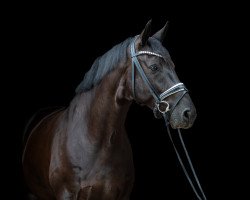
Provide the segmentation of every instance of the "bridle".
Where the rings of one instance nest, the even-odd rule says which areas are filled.
[[[178,83],[174,85],[160,94],[159,94],[148,79],[143,70],[137,58],[137,56],[143,55],[148,54],[146,55],[151,55],[163,58],[163,56],[159,54],[153,52],[147,51],[140,51],[136,53],[135,48],[135,39],[133,43],[131,44],[131,48],[132,68],[132,92],[134,99],[136,99],[135,90],[135,70],[136,68],[143,80],[146,84],[148,86],[149,90],[153,97],[155,101],[155,106],[158,110],[161,113],[167,115],[167,123],[169,123],[169,121],[171,114],[179,102],[184,96],[188,91],[184,85],[183,83]],[[168,102],[163,99],[165,99],[170,96],[180,92],[182,92],[182,94],[177,100],[175,104],[174,104],[171,109],[170,106]],[[161,108],[160,104],[163,104],[165,108],[163,111]]]
[[[151,83],[147,77],[136,56],[145,55],[150,55],[159,57],[163,59],[163,56],[159,54],[153,52],[147,51],[140,51],[136,52],[135,47],[135,43],[137,35],[131,44],[130,50],[132,62],[132,94],[134,99],[136,99],[135,88],[135,74],[136,70],[138,71],[145,84],[148,86],[149,90],[153,97],[155,101],[155,106],[158,110],[163,115],[169,136],[175,151],[180,164],[186,177],[198,199],[202,200],[196,189],[192,180],[189,175],[185,166],[180,156],[180,154],[173,140],[169,127],[169,121],[172,113],[178,104],[188,91],[183,83],[177,83],[171,87],[160,94],[156,90]],[[205,200],[207,199],[203,191],[197,176],[185,145],[181,135],[180,129],[178,129],[178,133],[182,147],[185,153],[186,158],[200,192]],[[171,108],[169,103],[165,99],[170,96],[182,92],[182,93],[177,99]],[[165,109],[161,109],[161,105],[164,105]]]

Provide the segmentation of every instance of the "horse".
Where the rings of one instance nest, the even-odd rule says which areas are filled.
[[[24,178],[32,194],[32,199],[51,200],[129,200],[134,181],[134,167],[131,146],[125,128],[126,115],[133,101],[142,106],[146,106],[151,109],[157,118],[161,118],[163,114],[168,114],[168,122],[173,129],[182,128],[186,129],[192,126],[196,117],[196,110],[184,84],[180,82],[175,70],[175,66],[168,51],[163,45],[163,41],[166,35],[167,24],[155,33],[151,35],[151,19],[138,36],[128,38],[113,47],[104,54],[96,59],[90,69],[85,75],[83,80],[76,89],[76,93],[68,107],[54,111],[42,119],[30,132],[23,153],[22,161]]]

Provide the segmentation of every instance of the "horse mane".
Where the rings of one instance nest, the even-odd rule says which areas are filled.
[[[103,55],[97,58],[92,65],[92,66],[89,71],[85,74],[83,81],[78,85],[75,91],[77,93],[85,92],[90,90],[101,82],[101,80],[117,66],[120,61],[121,58],[125,58],[123,57],[126,56],[128,46],[131,44],[132,38],[127,38],[127,39],[119,44],[118,44],[113,47]]]

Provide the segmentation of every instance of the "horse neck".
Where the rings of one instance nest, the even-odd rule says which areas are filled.
[[[86,130],[86,125],[88,130],[86,134],[90,134],[94,138],[99,139],[99,137],[103,137],[104,133],[110,133],[118,130],[123,129],[127,113],[131,103],[130,101],[125,101],[121,104],[117,102],[116,97],[117,92],[122,74],[124,73],[124,66],[123,69],[119,68],[111,72],[103,79],[99,85],[95,87],[91,90],[80,94],[75,97],[70,106],[69,111],[71,110],[72,115],[74,115],[75,121],[78,121],[82,129]]]

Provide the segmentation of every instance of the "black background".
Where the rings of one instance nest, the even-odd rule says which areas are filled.
[[[66,4],[50,5],[34,4],[10,5],[3,17],[4,23],[3,29],[4,53],[5,60],[2,75],[3,100],[2,109],[7,112],[2,115],[8,120],[3,122],[2,156],[3,196],[9,196],[4,199],[23,199],[25,192],[25,185],[22,179],[21,157],[22,147],[22,132],[29,118],[40,108],[51,106],[67,106],[74,95],[74,90],[95,59],[113,46],[131,36],[139,34],[149,19],[153,18],[153,27],[152,32],[156,32],[169,20],[169,30],[164,44],[169,51],[176,66],[176,70],[180,80],[186,84],[197,109],[198,115],[196,122],[190,130],[185,130],[184,138],[201,182],[208,199],[241,199],[245,191],[244,180],[246,176],[245,166],[248,158],[245,154],[247,145],[244,117],[235,110],[245,110],[245,93],[240,90],[247,79],[243,78],[243,69],[246,64],[242,62],[241,46],[243,42],[245,13],[242,6],[231,4],[183,4],[173,5],[167,2],[153,2],[141,4],[125,2],[107,3],[87,2],[86,5],[70,5]],[[194,196],[182,172],[168,138],[162,121],[154,119],[152,112],[147,108],[133,104],[128,114],[126,125],[128,134],[133,148],[136,176],[134,188],[131,199],[194,199]]]

